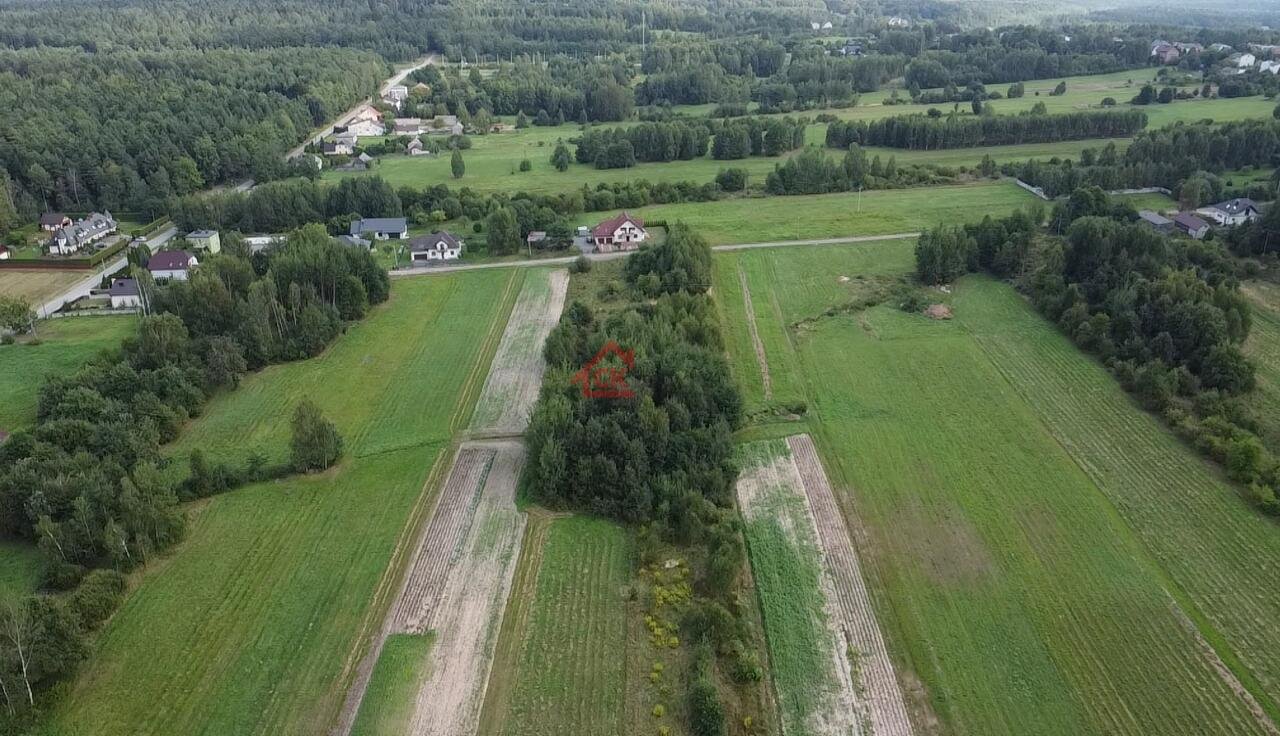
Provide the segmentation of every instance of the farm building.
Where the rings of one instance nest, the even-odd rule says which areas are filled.
[[[603,252],[634,250],[649,237],[643,226],[643,221],[633,217],[625,211],[619,215],[599,223],[592,231],[592,241],[598,251]]]
[[[349,235],[356,236],[371,236],[376,240],[395,239],[403,239],[407,237],[407,218],[400,218],[366,218],[353,221],[349,229]]]
[[[413,263],[436,261],[455,260],[460,257],[463,245],[461,241],[451,234],[443,231],[417,237],[410,241],[410,259]]]
[[[162,251],[151,256],[147,264],[147,269],[155,279],[178,280],[184,281],[188,279],[190,269],[198,265],[198,259],[193,255],[185,251]]]
[[[1173,232],[1174,222],[1168,218],[1156,212],[1148,210],[1143,210],[1138,213],[1141,222],[1147,225],[1158,232],[1167,234]]]
[[[336,239],[345,245],[368,250],[372,247],[372,242],[368,240],[352,235],[340,235]]]
[[[459,122],[457,117],[453,115],[437,115],[425,124],[425,132],[430,135],[461,135],[464,131],[464,126]]]
[[[415,136],[423,133],[423,126],[421,118],[395,118],[393,128],[394,135],[410,135]]]
[[[142,304],[138,282],[132,278],[113,279],[108,292],[112,309],[135,309],[140,308]]]
[[[1174,224],[1179,231],[1195,239],[1202,239],[1208,233],[1210,228],[1208,224],[1193,214],[1186,212],[1180,212],[1173,219]]]
[[[221,249],[219,232],[215,230],[201,230],[188,233],[186,239],[191,246],[214,254],[219,253]]]

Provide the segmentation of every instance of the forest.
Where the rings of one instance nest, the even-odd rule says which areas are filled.
[[[390,281],[368,254],[338,245],[317,225],[294,232],[283,247],[250,258],[246,249],[234,247],[206,259],[187,282],[156,283],[143,268],[136,271],[146,308],[135,336],[73,374],[48,378],[39,389],[37,425],[0,443],[0,528],[6,536],[33,542],[45,556],[43,589],[54,593],[8,603],[0,618],[7,632],[25,631],[29,641],[6,635],[0,649],[0,679],[9,715],[27,711],[32,703],[18,692],[42,692],[71,673],[87,652],[83,638],[111,613],[124,590],[123,573],[140,567],[181,539],[186,521],[178,502],[299,469],[322,469],[334,461],[339,443],[324,417],[302,414],[293,466],[272,469],[259,457],[242,470],[208,465],[197,452],[190,459],[189,479],[176,484],[161,446],[177,437],[185,420],[199,414],[207,398],[235,388],[244,374],[268,364],[316,356],[339,334],[345,322],[362,318],[370,306],[387,300]]]

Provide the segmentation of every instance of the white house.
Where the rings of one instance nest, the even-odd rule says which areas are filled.
[[[390,86],[385,93],[384,98],[394,101],[397,105],[408,97],[408,89],[406,85],[399,84]]]
[[[1236,226],[1257,219],[1260,215],[1260,211],[1257,205],[1253,200],[1246,198],[1238,198],[1195,210],[1196,214],[1207,218],[1221,226]]]
[[[142,305],[139,288],[136,280],[132,278],[113,279],[109,291],[110,302],[113,309],[139,309]]]
[[[415,156],[426,155],[430,153],[425,147],[421,140],[415,137],[410,140],[406,146],[406,153],[410,156]]]
[[[1273,74],[1274,75],[1280,75],[1280,61],[1263,61],[1260,66],[1260,71]]]
[[[321,150],[323,154],[328,156],[343,155],[351,155],[354,151],[353,147],[350,143],[324,142],[321,146]]]
[[[347,127],[348,133],[358,138],[363,137],[381,136],[385,134],[386,130],[384,124],[379,120],[362,120],[349,123]]]
[[[1227,58],[1228,63],[1240,69],[1249,69],[1256,65],[1257,59],[1255,55],[1251,53],[1238,53],[1232,55]]]
[[[455,260],[460,257],[463,245],[461,241],[450,233],[441,231],[424,236],[415,237],[410,242],[410,259],[413,263],[436,261]]]
[[[599,223],[592,231],[592,240],[598,252],[605,252],[634,250],[649,237],[643,226],[643,221],[624,212],[619,215]]]
[[[116,232],[118,225],[109,212],[102,214],[94,212],[73,224],[61,226],[55,230],[48,244],[49,253],[55,255],[69,255]]]
[[[354,221],[350,224],[349,235],[364,238],[371,236],[376,240],[397,239],[407,239],[407,218],[366,218]]]
[[[280,234],[256,234],[252,235],[244,236],[243,240],[246,246],[249,248],[251,253],[257,253],[277,243],[284,243],[288,236]]]
[[[161,251],[151,256],[146,266],[154,279],[161,280],[188,280],[190,269],[198,265],[198,259],[193,255],[185,251]]]

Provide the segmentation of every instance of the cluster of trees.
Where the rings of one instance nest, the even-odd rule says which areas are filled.
[[[331,48],[254,50],[114,50],[89,53],[83,49],[37,48],[0,53],[0,130],[0,171],[7,171],[14,206],[27,221],[46,210],[127,210],[158,216],[172,199],[217,183],[247,178],[265,181],[299,172],[282,157],[317,125],[357,101],[387,73],[387,63],[368,53]]]
[[[31,430],[17,432],[0,446],[0,532],[36,544],[45,557],[44,587],[54,591],[73,591],[55,596],[38,595],[0,612],[0,629],[28,631],[26,644],[0,635],[0,684],[11,713],[19,709],[18,692],[39,691],[69,673],[84,653],[83,635],[110,613],[124,587],[119,572],[137,567],[181,538],[184,526],[179,497],[227,487],[204,482],[227,472],[209,469],[198,456],[192,458],[193,481],[175,485],[159,447],[176,437],[183,422],[199,413],[208,395],[235,387],[245,372],[268,363],[316,355],[337,335],[343,320],[359,319],[371,303],[385,301],[390,287],[386,275],[367,254],[336,244],[318,225],[295,233],[283,248],[249,259],[245,253],[211,255],[187,280],[158,285],[142,270],[138,275],[146,312],[136,333],[119,347],[70,375],[50,377],[39,389],[37,423]],[[336,431],[314,408],[303,406],[294,421],[293,464],[300,471],[328,468],[342,450]]]
[[[729,160],[757,156],[777,156],[804,146],[806,119],[795,120],[789,117],[778,118],[749,117],[712,122],[715,135],[711,153],[714,159]]]
[[[875,90],[890,80],[901,75],[908,59],[902,56],[878,54],[859,57],[828,56],[820,47],[808,47],[797,50],[785,73],[759,81],[753,88],[751,96],[758,104],[761,113],[787,112],[824,107],[842,107],[856,104],[859,94]]]
[[[917,252],[918,272],[927,280],[949,279],[968,270],[983,269],[1014,280],[1030,295],[1037,307],[1081,347],[1101,357],[1123,385],[1149,408],[1160,413],[1189,442],[1224,465],[1231,476],[1248,487],[1261,510],[1279,515],[1280,463],[1263,446],[1245,399],[1254,386],[1254,367],[1240,351],[1252,325],[1249,304],[1239,291],[1232,261],[1219,244],[1165,236],[1131,220],[1131,211],[1116,207],[1101,190],[1078,190],[1057,215],[1073,218],[1061,238],[1039,234],[1039,212],[959,227],[941,227],[925,235]]]
[[[741,37],[711,41],[687,39],[652,44],[645,49],[641,61],[643,72],[647,75],[715,65],[728,75],[768,77],[782,71],[786,58],[786,47],[768,38]]]
[[[1005,173],[1044,189],[1049,196],[1067,194],[1080,187],[1097,186],[1105,190],[1154,186],[1176,189],[1182,181],[1197,172],[1218,172],[1248,167],[1273,165],[1273,158],[1280,150],[1280,122],[1273,120],[1250,120],[1217,125],[1210,123],[1178,124],[1142,133],[1121,156],[1111,144],[1100,150],[1086,149],[1078,161],[1065,160],[1045,161],[1035,160],[1004,166]]]
[[[1022,114],[1014,116],[959,116],[935,117],[920,115],[899,116],[870,121],[853,120],[832,122],[828,127],[826,138],[827,146],[844,149],[853,144],[924,150],[1052,142],[1096,138],[1134,136],[1147,125],[1147,116],[1141,111],[1123,111],[1094,111],[1049,115]]]
[[[638,162],[664,162],[676,160],[689,160],[706,155],[711,136],[710,128],[703,122],[672,121],[668,122],[647,122],[624,128],[589,128],[570,142],[576,145],[574,156],[579,163],[593,164],[598,168],[627,168]]]
[[[932,165],[914,165],[899,167],[893,155],[883,161],[878,154],[868,160],[866,152],[855,143],[850,145],[844,157],[838,160],[828,155],[820,148],[812,146],[777,166],[765,179],[765,192],[776,195],[817,194],[868,189],[886,189],[913,186],[946,184],[955,182],[955,172]],[[995,174],[995,165],[988,158],[978,170],[984,177]]]
[[[429,66],[414,72],[410,79],[415,85],[410,91],[405,112],[424,117],[453,113],[466,127],[484,130],[492,123],[495,115],[531,115],[541,125],[559,124],[568,121],[620,121],[630,117],[635,103],[634,95],[630,87],[630,70],[624,65],[614,62],[582,62],[566,57],[557,57],[546,66],[536,64],[502,65],[491,75],[483,77],[476,68],[465,74],[460,70]]]
[[[530,458],[521,481],[532,498],[550,507],[588,511],[642,527],[640,537],[654,544],[676,544],[688,550],[698,574],[686,624],[716,649],[702,652],[701,666],[727,665],[729,681],[754,682],[762,676],[758,655],[743,643],[733,601],[746,557],[732,498],[737,475],[732,434],[742,419],[742,400],[729,372],[714,304],[706,293],[711,281],[711,254],[706,242],[680,223],[673,224],[665,243],[633,253],[625,265],[625,280],[637,297],[648,297],[601,318],[580,302],[572,303],[545,345],[548,372],[526,436]],[[614,397],[591,396],[585,390],[594,360],[604,354],[607,367],[623,374]],[[718,703],[699,702],[693,712],[695,733],[714,733],[715,717]],[[715,701],[715,691],[693,690]],[[628,357],[604,350],[613,344]]]

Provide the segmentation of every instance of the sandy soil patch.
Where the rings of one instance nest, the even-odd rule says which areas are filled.
[[[472,432],[482,434],[518,434],[524,430],[539,392],[545,367],[542,352],[546,337],[558,322],[564,305],[569,273],[563,269],[553,271],[533,271],[529,273],[518,297],[477,403],[470,427]]]

